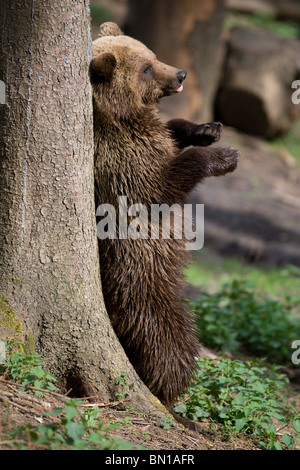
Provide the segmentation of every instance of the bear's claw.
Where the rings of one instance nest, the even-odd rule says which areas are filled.
[[[220,139],[223,125],[219,122],[212,122],[205,124],[199,125],[195,133],[196,136],[204,136],[210,137],[213,142],[214,142]]]

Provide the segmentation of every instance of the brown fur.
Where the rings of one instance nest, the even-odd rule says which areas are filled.
[[[109,203],[118,208],[118,196],[127,196],[128,204],[141,203],[150,208],[150,204],[183,204],[189,191],[206,176],[219,175],[235,169],[238,153],[232,149],[216,149],[199,147],[211,143],[220,137],[221,124],[215,123],[201,126],[181,120],[174,120],[165,125],[158,119],[156,105],[161,97],[175,93],[183,79],[178,76],[178,70],[159,62],[153,53],[138,41],[123,35],[117,26],[112,23],[107,23],[102,26],[99,39],[93,41],[93,57],[90,71],[94,102],[96,204]],[[198,346],[190,314],[182,304],[184,284],[182,272],[187,260],[184,240],[149,239],[100,240],[101,277],[105,303],[113,326],[131,362],[142,379],[154,394],[165,403],[171,403],[187,386],[194,370]],[[194,147],[181,150],[189,145]]]

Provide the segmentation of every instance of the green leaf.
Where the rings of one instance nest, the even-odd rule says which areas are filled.
[[[38,434],[36,432],[32,431],[30,431],[30,434],[29,432],[31,440],[35,442],[38,440]]]
[[[77,422],[70,422],[65,425],[68,436],[72,438],[74,442],[80,440],[85,431],[85,429],[83,425],[81,423]]]
[[[263,384],[258,382],[256,382],[252,385],[254,389],[255,390],[260,393],[265,393],[266,389],[266,385]]]
[[[235,397],[232,402],[232,404],[237,405],[243,405],[244,403],[244,397],[242,392],[239,392]]]
[[[37,377],[41,378],[44,377],[45,373],[41,368],[42,367],[33,367],[30,372]]]
[[[66,406],[65,409],[65,414],[67,421],[72,421],[77,414],[77,410],[76,407],[72,406]]]
[[[293,426],[296,432],[299,433],[300,433],[300,420],[298,419],[297,419],[293,421]]]
[[[181,414],[185,414],[187,410],[187,408],[185,404],[183,403],[180,404],[174,407],[174,411],[177,413]]]
[[[290,447],[294,447],[294,440],[293,436],[292,436],[288,434],[283,434],[282,437],[283,442],[287,445],[286,446]]]
[[[94,432],[92,432],[89,437],[88,440],[90,443],[98,444],[102,444],[104,440],[104,438],[102,434]]]
[[[49,382],[47,386],[48,389],[53,391],[57,391],[58,389],[55,385],[50,382]]]
[[[235,422],[235,427],[237,432],[241,431],[241,430],[245,425],[247,423],[247,419],[245,418],[240,418],[242,419],[237,419]]]
[[[200,418],[209,417],[210,415],[210,413],[209,412],[204,410],[203,408],[197,407],[196,406],[195,413],[195,418]]]
[[[277,442],[274,442],[274,446],[275,450],[282,450],[282,446],[280,442],[279,441],[275,441]]]
[[[55,407],[51,412],[47,412],[47,415],[52,416],[56,416],[62,413],[63,412],[63,408],[59,407]]]

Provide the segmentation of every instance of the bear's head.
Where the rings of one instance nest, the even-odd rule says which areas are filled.
[[[99,111],[121,117],[126,118],[150,106],[156,105],[161,98],[182,91],[186,72],[175,68],[158,61],[154,53],[149,50],[144,44],[123,34],[117,25],[109,22],[101,25],[99,38],[93,41],[92,52],[92,59],[90,67],[90,77],[93,90],[94,102]]]

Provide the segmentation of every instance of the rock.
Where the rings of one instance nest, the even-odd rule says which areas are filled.
[[[295,46],[295,40],[284,39],[269,31],[255,28],[238,27],[233,29],[228,42],[228,52],[224,67],[224,74],[216,100],[216,111],[217,119],[227,125],[232,126],[244,132],[267,138],[272,138],[277,135],[288,130],[295,116],[296,109],[291,100],[291,84],[296,79],[299,65],[299,55]]]
[[[280,157],[272,145],[262,139],[241,133],[231,128],[224,127],[222,136],[220,141],[222,146],[233,146],[239,149],[241,155],[236,171],[227,176],[208,179],[204,184],[199,185],[191,195],[189,202],[204,204],[204,215],[205,219],[204,248],[207,253],[238,258],[246,264],[253,264],[257,266],[273,266],[281,267],[289,265],[300,266],[300,168],[296,167]],[[205,250],[193,253],[200,259],[205,256]],[[192,291],[190,296],[194,298]]]

